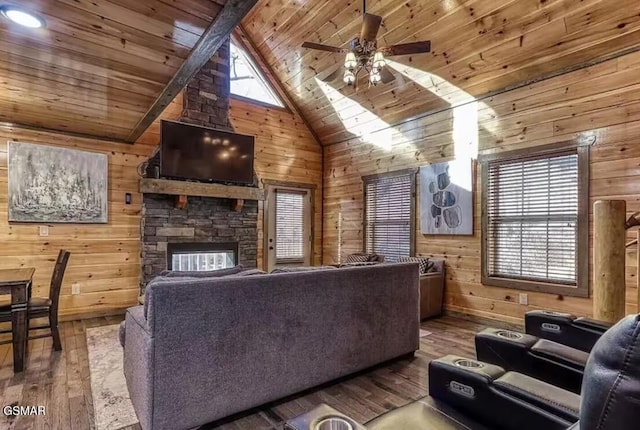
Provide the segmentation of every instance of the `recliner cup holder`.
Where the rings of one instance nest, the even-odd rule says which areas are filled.
[[[353,430],[353,426],[346,420],[340,417],[333,416],[335,417],[328,417],[323,419],[314,426],[313,430]]]
[[[484,367],[484,364],[480,362],[472,360],[466,359],[459,359],[454,362],[456,366],[464,368],[476,369]]]
[[[515,332],[507,330],[503,330],[496,332],[496,335],[503,338],[508,339],[522,339],[523,335],[520,333]]]

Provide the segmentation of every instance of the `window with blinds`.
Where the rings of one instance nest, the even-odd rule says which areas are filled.
[[[413,252],[415,200],[415,171],[394,173],[383,176],[364,177],[365,225],[365,252],[384,255],[386,261],[397,261],[399,256],[410,256]]]
[[[581,280],[579,264],[589,264],[580,258],[579,243],[585,234],[579,230],[587,228],[582,221],[581,206],[585,187],[581,182],[579,151],[575,149],[526,157],[491,160],[483,165],[483,204],[484,208],[483,225],[484,243],[483,256],[483,282],[496,285],[552,292],[566,292],[567,287],[578,288]]]
[[[276,257],[276,261],[281,261],[291,262],[304,261],[305,254],[305,241],[304,210],[305,193],[292,191],[276,190],[275,208],[276,218],[276,244],[275,249]]]

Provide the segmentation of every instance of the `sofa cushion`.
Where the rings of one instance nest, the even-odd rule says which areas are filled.
[[[221,269],[209,271],[174,271],[166,270],[161,272],[159,276],[171,278],[184,277],[201,278],[220,277],[233,274],[239,273],[245,269],[242,265],[237,265],[237,266],[230,268]]]
[[[241,271],[243,272],[236,273],[229,275],[223,276],[226,277],[242,277],[247,276],[264,275],[268,273],[262,270],[258,269],[253,268],[255,269],[249,269]]]
[[[398,262],[415,262],[419,263],[420,270],[420,274],[424,274],[429,272],[434,266],[434,263],[430,261],[429,257],[414,257],[402,256],[398,258]]]
[[[282,267],[276,268],[271,271],[272,274],[282,273],[303,272],[314,271],[329,270],[333,270],[337,267],[329,266],[293,266],[291,267]]]

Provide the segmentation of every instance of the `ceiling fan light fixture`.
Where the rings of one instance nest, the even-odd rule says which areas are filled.
[[[25,9],[18,7],[10,5],[0,5],[0,11],[2,15],[11,21],[22,26],[29,28],[35,29],[44,27],[45,23],[44,19],[33,13]]]
[[[372,66],[377,69],[380,69],[386,65],[386,60],[385,62],[384,54],[380,51],[376,51],[373,58]]]
[[[345,62],[344,64],[345,68],[349,70],[354,69],[357,65],[357,59],[354,52],[350,52],[346,54]]]
[[[355,75],[351,70],[347,69],[344,74],[343,79],[344,83],[348,85],[352,85],[355,83],[355,79],[356,79]]]

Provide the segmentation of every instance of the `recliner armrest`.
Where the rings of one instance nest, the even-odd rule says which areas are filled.
[[[573,348],[551,341],[544,339],[540,339],[531,347],[531,351],[534,355],[554,361],[559,364],[576,369],[581,372],[584,372],[589,355],[589,354],[583,351]]]
[[[578,395],[520,373],[514,372],[508,372],[494,382],[494,386],[503,392],[539,407],[558,416],[562,417],[572,422],[576,422],[579,418],[580,396]]]
[[[506,370],[519,372],[576,393],[580,392],[588,354],[570,347],[530,335],[501,329],[489,328],[475,335],[476,352],[478,360],[498,365]]]
[[[525,329],[526,333],[566,345],[586,352],[590,352],[594,345],[609,327],[607,323],[597,321],[584,318],[578,318],[571,314],[546,311],[530,311],[525,314]]]
[[[608,322],[592,319],[584,317],[574,319],[574,325],[578,326],[597,331],[601,331],[603,333],[613,326],[613,324]]]
[[[504,370],[497,366],[456,356],[447,356],[429,363],[429,394],[489,428],[529,430],[564,430],[578,420],[564,408],[548,406],[541,398],[533,400],[535,394],[531,393],[532,401],[523,400],[524,395],[518,396],[513,395],[494,383],[505,375]],[[563,406],[572,406],[571,400],[563,401]],[[542,395],[545,390],[535,390]],[[551,397],[561,399],[561,395]]]

